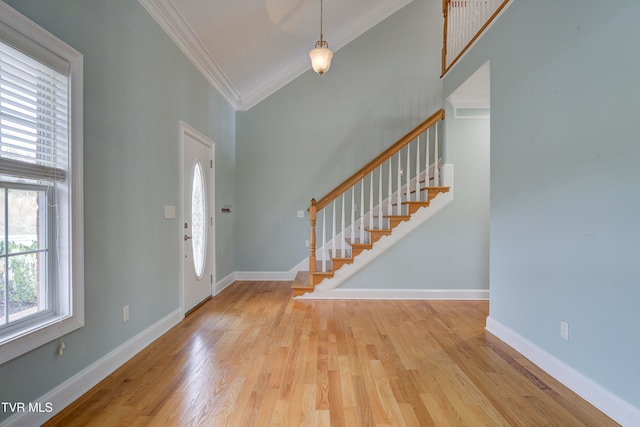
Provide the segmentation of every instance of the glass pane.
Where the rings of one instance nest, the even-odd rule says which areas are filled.
[[[5,254],[6,243],[5,240],[6,233],[5,224],[5,202],[6,188],[0,188],[0,233],[2,233],[0,237],[0,254]]]
[[[6,289],[5,266],[5,257],[0,257],[0,326],[6,324]],[[3,233],[0,237],[0,255],[4,255],[6,246],[5,237],[6,233],[5,224],[5,200],[6,188],[0,188],[0,233]]]
[[[204,270],[205,263],[206,243],[206,188],[203,171],[199,162],[197,162],[194,168],[192,191],[192,204],[191,208],[192,216],[191,220],[192,224],[192,241],[194,268],[198,278],[202,277]]]
[[[41,226],[40,194],[44,194],[44,192],[30,190],[8,189],[8,236],[9,240],[8,245],[9,253],[20,253],[41,248],[39,234],[43,233],[44,224]]]
[[[39,282],[44,279],[43,275],[40,268],[42,255],[36,253],[12,256],[9,257],[9,273],[8,294],[9,322],[14,321],[26,316],[38,312],[40,299],[45,300],[44,295],[41,295],[41,289]]]
[[[6,322],[5,310],[6,290],[5,257],[1,257],[0,260],[0,326],[4,325]]]

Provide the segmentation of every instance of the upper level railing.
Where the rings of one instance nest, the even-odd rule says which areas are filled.
[[[506,6],[509,0],[443,0],[444,27],[443,32],[442,72],[443,76],[451,67],[465,52]]]
[[[445,111],[441,109],[435,113],[326,195],[318,200],[312,199],[309,209],[310,217],[310,241],[309,272],[326,271],[329,258],[346,258],[347,242],[365,242],[365,229],[383,229],[384,215],[399,214],[403,201],[420,201],[422,182],[425,187],[440,185],[440,170],[439,153],[441,149],[437,123],[444,119]],[[318,261],[316,255],[316,219],[320,220],[320,255]]]

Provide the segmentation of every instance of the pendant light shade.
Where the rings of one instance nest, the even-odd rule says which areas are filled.
[[[328,71],[330,67],[333,53],[329,48],[328,43],[323,40],[323,2],[321,0],[320,27],[320,40],[315,44],[315,48],[310,51],[309,54],[314,71],[321,75]]]
[[[333,53],[328,47],[328,43],[323,41],[317,41],[315,48],[310,51],[309,55],[311,59],[312,67],[315,72],[321,75],[328,71],[330,67]]]

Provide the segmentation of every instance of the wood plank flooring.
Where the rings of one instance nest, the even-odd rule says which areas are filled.
[[[608,426],[615,423],[484,330],[488,301],[292,301],[290,282],[237,282],[190,314],[186,319],[51,420],[47,426],[372,426]]]

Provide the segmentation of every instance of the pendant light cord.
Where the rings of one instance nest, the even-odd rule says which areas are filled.
[[[321,7],[320,26],[320,40],[322,43],[323,39],[323,0],[321,0]]]

